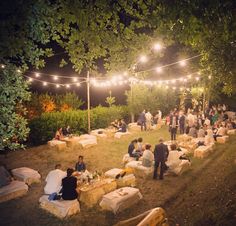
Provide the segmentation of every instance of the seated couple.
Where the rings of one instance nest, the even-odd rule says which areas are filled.
[[[50,171],[46,178],[46,185],[44,188],[44,193],[49,195],[49,199],[51,200],[60,199],[61,196],[64,200],[72,200],[77,199],[78,195],[76,190],[77,186],[77,178],[73,176],[74,170],[74,169],[69,168],[68,167],[67,172],[62,171],[61,168],[61,164],[57,164],[54,170]]]
[[[67,136],[71,135],[71,131],[70,126],[65,127],[67,128],[62,128],[62,127],[57,130],[55,135],[54,139],[59,140],[61,140],[65,137],[63,136]]]
[[[132,157],[136,158],[137,161],[143,154],[144,148],[142,143],[143,139],[141,138],[137,138],[139,139],[135,139],[132,141],[131,142],[128,147],[128,153],[130,157]]]

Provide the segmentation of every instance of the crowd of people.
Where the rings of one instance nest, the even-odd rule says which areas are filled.
[[[143,110],[139,116],[137,123],[137,124],[141,126],[141,131],[151,130],[151,128],[154,124],[158,124],[158,123],[160,124],[162,120],[162,113],[159,109],[157,112],[154,117],[150,112],[150,111]]]
[[[72,168],[68,168],[66,172],[62,170],[62,168],[61,164],[56,164],[55,169],[49,172],[46,178],[46,184],[44,188],[44,193],[48,195],[49,195],[49,200],[53,200],[62,198],[64,200],[73,200],[77,198],[78,194],[76,190],[77,186],[77,178],[78,176],[86,171],[86,165],[83,160],[83,156],[79,156],[74,169]]]
[[[179,130],[179,134],[187,134],[192,137],[197,138],[201,137],[212,136],[216,139],[218,137],[226,135],[227,131],[228,130],[236,128],[236,125],[234,121],[228,117],[227,112],[227,108],[224,104],[222,105],[214,105],[211,107],[205,109],[204,111],[200,108],[194,110],[189,108],[186,113],[184,111],[176,109],[172,110],[166,119],[166,121],[169,126],[169,131],[171,136],[171,140],[176,140],[176,135]]]

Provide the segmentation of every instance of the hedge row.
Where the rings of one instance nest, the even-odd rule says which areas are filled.
[[[61,112],[43,113],[40,117],[32,119],[29,123],[30,131],[29,138],[29,142],[34,145],[44,144],[45,143],[53,138],[57,129],[61,127],[65,127],[69,125],[74,133],[77,134],[86,133],[88,126],[87,121],[88,123],[87,116],[87,110],[71,110],[69,111]],[[124,119],[128,120],[128,108],[125,106],[118,106],[106,107],[98,106],[98,107],[91,109],[91,129],[105,128],[110,125],[110,123],[116,119],[124,118]]]

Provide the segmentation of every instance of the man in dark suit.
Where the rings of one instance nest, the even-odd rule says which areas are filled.
[[[158,141],[160,142],[159,144],[155,146],[154,153],[154,157],[155,163],[154,170],[153,179],[157,179],[157,171],[160,164],[160,175],[159,179],[162,181],[165,168],[165,162],[167,158],[169,153],[167,145],[166,146],[163,142],[163,140],[162,138]]]

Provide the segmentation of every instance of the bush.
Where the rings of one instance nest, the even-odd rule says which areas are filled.
[[[54,137],[56,130],[61,127],[65,127],[69,125],[73,133],[77,134],[86,133],[88,125],[87,122],[87,110],[70,110],[65,112],[60,112],[44,113],[39,117],[33,119],[29,122],[30,132],[29,139],[30,143],[36,145],[43,144],[50,140]],[[106,128],[112,121],[116,119],[123,118],[127,119],[128,115],[128,108],[125,106],[118,106],[106,107],[98,106],[98,107],[91,109],[91,129]]]

